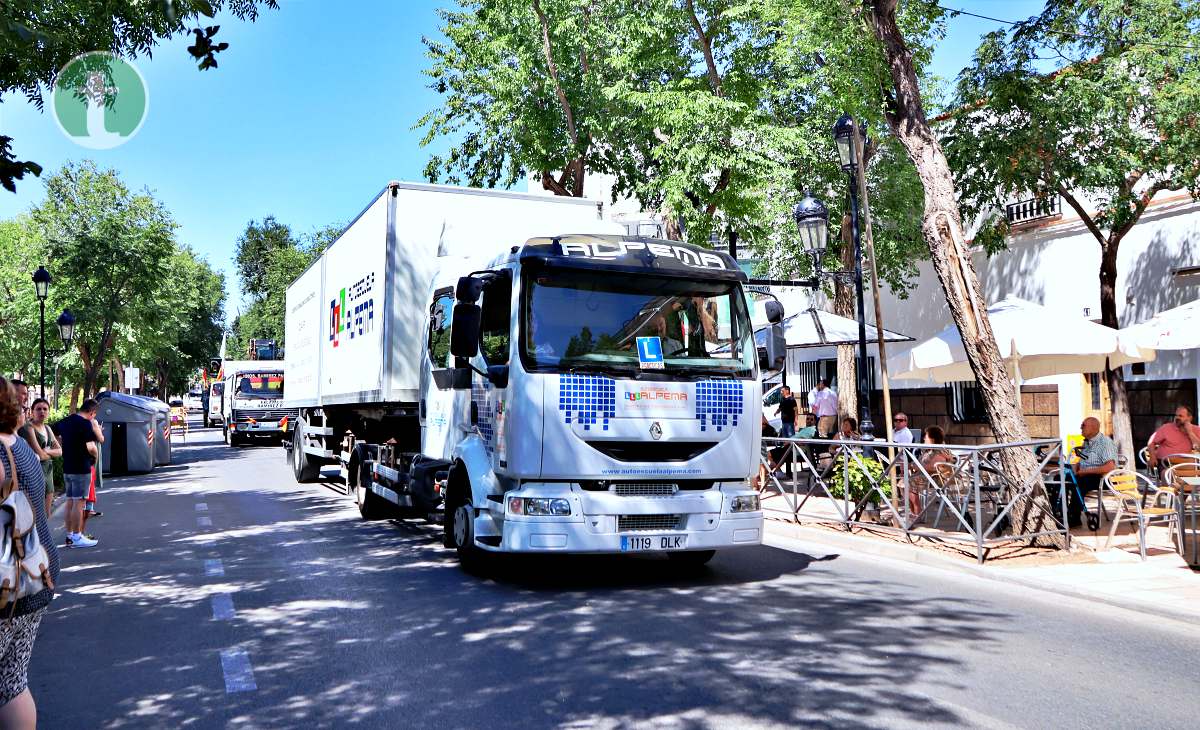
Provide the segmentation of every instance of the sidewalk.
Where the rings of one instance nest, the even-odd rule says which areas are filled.
[[[786,549],[794,549],[786,543],[791,539],[819,543],[850,553],[875,556],[970,574],[987,579],[1005,582],[1195,624],[1200,623],[1200,574],[1191,570],[1177,554],[1160,554],[1145,562],[1123,551],[1113,550],[1097,553],[1071,553],[1052,563],[1044,560],[1008,565],[990,563],[980,566],[974,560],[955,557],[939,551],[860,531],[851,533],[839,528],[814,525],[800,525],[779,519],[768,510],[764,542]]]

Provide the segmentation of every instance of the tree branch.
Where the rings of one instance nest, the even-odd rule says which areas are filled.
[[[706,65],[710,83],[716,96],[722,97],[722,81],[715,63],[710,39],[701,24],[695,10],[693,0],[687,0],[686,4]]]
[[[1075,211],[1088,229],[1100,244],[1102,248],[1106,248],[1108,244],[1108,240],[1090,215],[1082,205],[1063,184],[1059,183],[1056,186],[1059,193]]]
[[[544,55],[548,65],[548,70],[554,84],[556,94],[564,113],[569,135],[573,145],[578,146],[578,138],[572,109],[559,79],[557,66],[553,58],[552,47],[548,20],[541,6],[540,0],[533,0],[532,6],[539,20],[542,33]]]

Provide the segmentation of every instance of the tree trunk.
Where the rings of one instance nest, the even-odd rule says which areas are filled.
[[[839,410],[842,416],[858,417],[857,392],[856,352],[854,345],[838,345],[837,350],[837,387]],[[835,314],[850,319],[856,319],[856,303],[853,289],[849,282],[839,278],[834,280],[834,294],[833,305]],[[843,215],[841,230],[841,270],[845,272],[852,271],[854,265],[850,215]]]
[[[1120,453],[1129,458],[1131,463],[1135,463],[1135,453],[1131,424],[1131,416],[1122,368],[1106,368],[1105,376],[1109,391],[1113,416],[1113,437]],[[1116,299],[1117,261],[1118,242],[1113,241],[1106,245],[1102,251],[1102,259],[1099,276],[1100,284],[1101,324],[1119,330]]]
[[[896,22],[896,0],[875,0],[868,5],[870,23],[884,50],[892,81],[886,114],[889,125],[906,149],[921,179],[925,197],[922,231],[949,308],[984,399],[994,437],[1001,442],[1028,441],[1029,431],[998,349],[965,238],[953,178],[942,148],[929,128],[911,53]],[[1001,450],[1001,465],[1009,480],[1019,486],[1032,479],[1035,488],[1025,497],[1016,497],[1011,514],[1013,531],[1020,534],[1054,529],[1051,509],[1033,452],[1020,447]],[[1041,540],[1064,549],[1067,541],[1059,535]]]

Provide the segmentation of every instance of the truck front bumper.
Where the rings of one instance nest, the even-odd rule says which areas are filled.
[[[763,535],[763,514],[761,510],[731,512],[733,498],[757,494],[743,488],[727,489],[685,496],[681,499],[628,498],[588,495],[576,490],[554,495],[568,498],[572,505],[572,515],[536,516],[505,513],[505,506],[483,512],[476,520],[476,535],[497,535],[500,543],[491,547],[482,539],[480,547],[502,552],[533,553],[619,553],[712,550],[761,544]],[[549,496],[554,491],[534,488],[508,492],[505,497]],[[656,526],[659,517],[674,517]]]
[[[286,433],[286,428],[282,428],[277,422],[270,422],[266,423],[237,423],[233,429],[240,434],[253,436],[258,435],[280,435]]]

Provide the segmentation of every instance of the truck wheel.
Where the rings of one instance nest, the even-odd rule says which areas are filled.
[[[697,568],[706,565],[716,554],[716,550],[704,550],[700,551],[671,552],[666,554],[669,560],[685,567],[693,567]]]
[[[445,527],[445,543],[455,548],[461,568],[469,573],[477,573],[481,571],[486,556],[482,550],[475,545],[473,524],[474,510],[470,503],[470,487],[466,480],[459,476],[460,467],[456,466],[451,469],[450,481],[450,497],[447,501],[444,513]]]
[[[294,433],[290,457],[292,461],[294,477],[298,483],[305,483],[314,481],[320,477],[320,465],[315,463],[314,459],[304,452],[301,431],[298,427]]]
[[[368,489],[371,482],[371,474],[365,463],[359,462],[358,467],[358,476],[354,491],[355,501],[362,519],[370,521],[385,519],[391,515],[395,507],[382,497]]]

